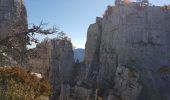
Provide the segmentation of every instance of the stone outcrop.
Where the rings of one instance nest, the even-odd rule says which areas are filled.
[[[29,62],[31,69],[35,72],[36,72],[40,73],[44,76],[42,77],[49,78],[49,71],[51,64],[51,51],[52,45],[51,45],[49,40],[46,40],[39,44],[37,44],[36,48],[32,49],[29,50],[29,55],[28,53],[29,57]]]
[[[6,38],[7,36],[15,34],[23,30],[27,29],[27,16],[25,7],[24,2],[23,0],[0,0],[0,40],[2,40]],[[22,64],[26,62],[22,59],[26,57],[25,56],[22,58],[16,58],[20,55],[25,53],[26,49],[26,45],[22,43],[18,43],[17,41],[16,46],[17,44],[16,49],[17,47],[20,53],[21,54],[18,54],[12,53],[16,51],[15,50],[11,50],[3,54],[7,55],[7,58],[12,58],[13,59],[17,62],[17,63]],[[2,55],[0,55],[1,58],[0,59],[1,60],[0,64],[1,66],[8,65],[13,65],[13,64],[9,62],[11,61],[7,59]],[[0,46],[0,53],[2,50],[3,46]],[[23,37],[24,39],[24,36]]]
[[[54,100],[64,97],[61,95],[65,95],[68,93],[64,92],[70,90],[68,89],[69,85],[73,79],[73,72],[74,60],[74,56],[72,48],[72,45],[70,41],[57,39],[47,40],[49,39],[45,40],[41,43],[37,45],[35,49],[30,50],[30,55],[29,62],[33,71],[36,72],[40,73],[51,82],[53,89],[53,94],[51,98],[53,100]],[[67,100],[65,99],[60,99],[63,100]]]
[[[123,100],[136,100],[140,93],[142,88],[142,85],[138,82],[139,80],[139,76],[138,71],[137,73],[134,69],[130,69],[122,66],[118,66],[116,70],[116,74],[114,80],[114,84],[115,82],[114,89],[117,91],[114,91],[116,96],[121,98]]]
[[[26,10],[24,5],[24,1],[22,0],[0,0],[0,31],[1,29],[0,34],[0,39],[2,39],[6,37],[7,35],[12,34],[14,33],[10,33],[11,30],[10,29],[14,27],[13,25],[18,23],[23,24],[19,26],[21,27],[17,27],[19,28],[14,30],[16,30],[20,29],[21,30],[20,28],[27,28],[27,17]]]
[[[80,63],[77,59],[75,63],[71,42],[67,40],[55,39],[50,40],[48,39],[37,45],[36,48],[29,50],[29,61],[30,67],[33,72],[41,73],[43,77],[49,80],[52,85],[53,93],[50,99],[53,100],[169,100],[170,87],[169,83],[170,83],[170,44],[170,11],[169,7],[150,6],[148,2],[125,2],[127,0],[116,0],[116,6],[110,6],[109,5],[102,18],[98,17],[96,19],[96,23],[90,25],[88,29],[84,63]],[[22,0],[0,0],[0,23],[0,39],[2,39],[9,35],[13,25],[18,23],[23,26],[15,28],[16,30],[26,28],[27,24],[26,17],[26,11]],[[3,53],[10,62],[17,63],[13,58],[7,54]],[[25,45],[18,48],[25,49]],[[148,0],[140,0],[144,1]]]
[[[121,2],[121,3],[114,6],[109,6],[102,18],[97,18],[95,23],[90,25],[88,30],[85,54],[85,62],[87,67],[86,78],[86,83],[89,87],[98,88],[99,86],[99,94],[104,97],[105,100],[108,95],[110,90],[114,92],[117,91],[113,88],[117,87],[120,94],[118,95],[124,100],[169,100],[168,94],[170,90],[168,83],[170,82],[170,78],[165,71],[166,75],[167,76],[165,80],[162,80],[162,75],[157,71],[163,66],[169,68],[170,64],[169,61],[170,55],[169,50],[170,52],[170,39],[170,9],[167,7],[153,6],[147,5],[142,5],[138,2],[131,2],[127,4]],[[130,68],[137,70],[137,76],[134,80],[132,79],[128,80],[126,76]],[[123,73],[122,78],[118,78],[117,71],[120,65],[126,67],[122,69]],[[120,83],[124,85],[119,86]],[[113,97],[112,94],[109,98]]]

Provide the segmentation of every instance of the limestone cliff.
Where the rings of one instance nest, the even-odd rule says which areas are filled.
[[[65,85],[63,84],[67,84],[69,85],[73,79],[72,77],[73,71],[74,60],[74,56],[71,42],[66,40],[53,39],[51,40],[45,40],[41,43],[37,45],[35,49],[30,50],[30,56],[29,61],[33,71],[35,72],[42,73],[42,75],[50,81],[53,87],[53,94],[51,98],[53,100],[59,99],[60,94],[62,94],[62,90],[63,90]]]
[[[0,40],[2,40],[8,36],[14,34],[15,34],[23,30],[27,29],[27,16],[25,7],[24,2],[23,0],[0,0]],[[7,55],[7,58],[11,58],[12,59],[18,63],[23,64],[24,62],[24,55],[23,58],[18,58],[18,56],[24,54],[24,53],[26,50],[26,45],[23,43],[16,43],[17,46],[15,47],[19,49],[20,54],[18,54],[12,53],[16,51],[12,49],[8,51],[10,52],[5,52],[5,55]],[[0,65],[2,66],[6,65],[10,65],[11,60],[9,60],[5,58],[5,62],[1,56],[0,61],[1,59]],[[1,53],[1,48],[3,48],[1,45],[0,50]],[[24,39],[24,36],[23,37]]]
[[[41,73],[44,77],[50,81],[52,85],[53,93],[50,100],[169,100],[170,86],[169,84],[170,80],[170,44],[170,11],[169,7],[152,6],[147,2],[131,2],[124,2],[128,0],[116,0],[115,6],[110,6],[109,5],[102,18],[98,17],[96,19],[96,23],[90,25],[88,29],[84,63],[74,62],[74,56],[71,42],[66,40],[54,39],[50,40],[48,39],[37,45],[36,48],[29,50],[29,60],[30,68],[35,72]],[[22,26],[14,29],[18,30],[23,28],[27,28],[26,11],[22,0],[0,0],[0,39],[4,39],[7,35],[12,34],[10,29],[18,23]],[[22,50],[26,49],[24,44],[20,49]],[[8,58],[13,61],[10,55]],[[143,1],[149,1],[147,0],[140,0]]]
[[[136,90],[132,91],[122,91],[126,94],[134,94],[137,92],[136,96],[138,96],[138,100],[168,100],[169,98],[168,93],[170,92],[170,88],[168,84],[170,81],[170,75],[166,71],[160,74],[159,71],[162,67],[168,70],[170,65],[169,61],[170,55],[169,50],[170,52],[170,44],[169,46],[170,40],[170,9],[167,7],[144,5],[138,2],[130,2],[129,4],[123,3],[117,4],[114,6],[109,6],[102,18],[97,18],[96,23],[90,25],[88,30],[85,54],[85,62],[87,66],[86,79],[87,84],[91,87],[95,88],[100,87],[99,92],[102,92],[101,96],[107,97],[109,89],[115,91],[115,87],[119,89],[123,88],[123,86],[117,86],[119,81],[112,81],[117,78],[116,71],[120,68],[117,66],[124,66],[129,69],[135,69],[139,74],[138,81],[136,81],[134,86],[138,87]],[[131,98],[122,100],[137,100]],[[138,84],[142,85],[142,90],[138,86]],[[166,79],[160,78],[167,76]],[[125,96],[119,95],[123,98]],[[125,82],[124,84],[129,84]]]
[[[22,0],[0,0],[0,31],[1,29],[0,34],[0,39],[4,38],[5,37],[10,34],[14,34],[9,32],[12,31],[8,29],[12,29],[10,28],[14,26],[13,25],[19,22],[19,23],[23,25],[20,25],[21,27],[18,27],[18,29],[22,27],[22,28],[27,28],[27,17],[26,10],[24,5],[24,1]]]

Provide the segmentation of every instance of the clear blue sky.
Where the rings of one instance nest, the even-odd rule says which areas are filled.
[[[68,34],[69,38],[70,36],[73,44],[73,45],[77,47],[78,48],[84,48],[86,40],[86,36],[88,27],[90,24],[95,22],[95,18],[98,16],[102,16],[108,4],[109,5],[114,5],[114,0],[25,0],[26,8],[27,8],[28,20],[29,24],[31,25],[32,23],[37,24],[39,24],[43,19],[43,22],[47,23],[51,26],[54,25],[58,26],[60,31],[63,31]],[[155,5],[161,5],[170,4],[170,0],[150,0],[151,3]],[[42,38],[42,36],[38,36],[38,38]],[[56,37],[54,36],[49,36],[52,37]]]

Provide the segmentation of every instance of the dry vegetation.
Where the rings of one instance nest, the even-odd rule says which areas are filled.
[[[40,100],[44,100],[45,97],[49,97],[51,93],[51,87],[49,83],[46,80],[37,78],[37,77],[31,74],[31,71],[25,70],[19,67],[7,67],[5,68],[0,68],[0,100]],[[43,96],[43,99],[42,98]]]

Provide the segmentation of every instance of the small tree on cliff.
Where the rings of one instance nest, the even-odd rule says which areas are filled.
[[[32,27],[28,29],[29,28],[24,28],[26,27],[21,25],[23,25],[23,22],[21,21],[17,21],[17,22],[10,26],[10,28],[8,32],[9,35],[4,38],[0,39],[0,65],[2,65],[3,60],[10,55],[10,58],[14,59],[16,61],[20,64],[23,65],[22,63],[24,62],[27,57],[26,56],[27,52],[26,45],[31,45],[33,43],[38,43],[38,39],[36,37],[35,39],[35,34],[40,34],[45,35],[57,33],[58,31],[56,27],[49,28],[47,29],[43,28],[44,25],[41,21],[40,25],[32,25]]]
[[[66,36],[67,35],[63,32],[59,32],[57,35],[57,39],[59,39],[64,40],[64,39]]]

